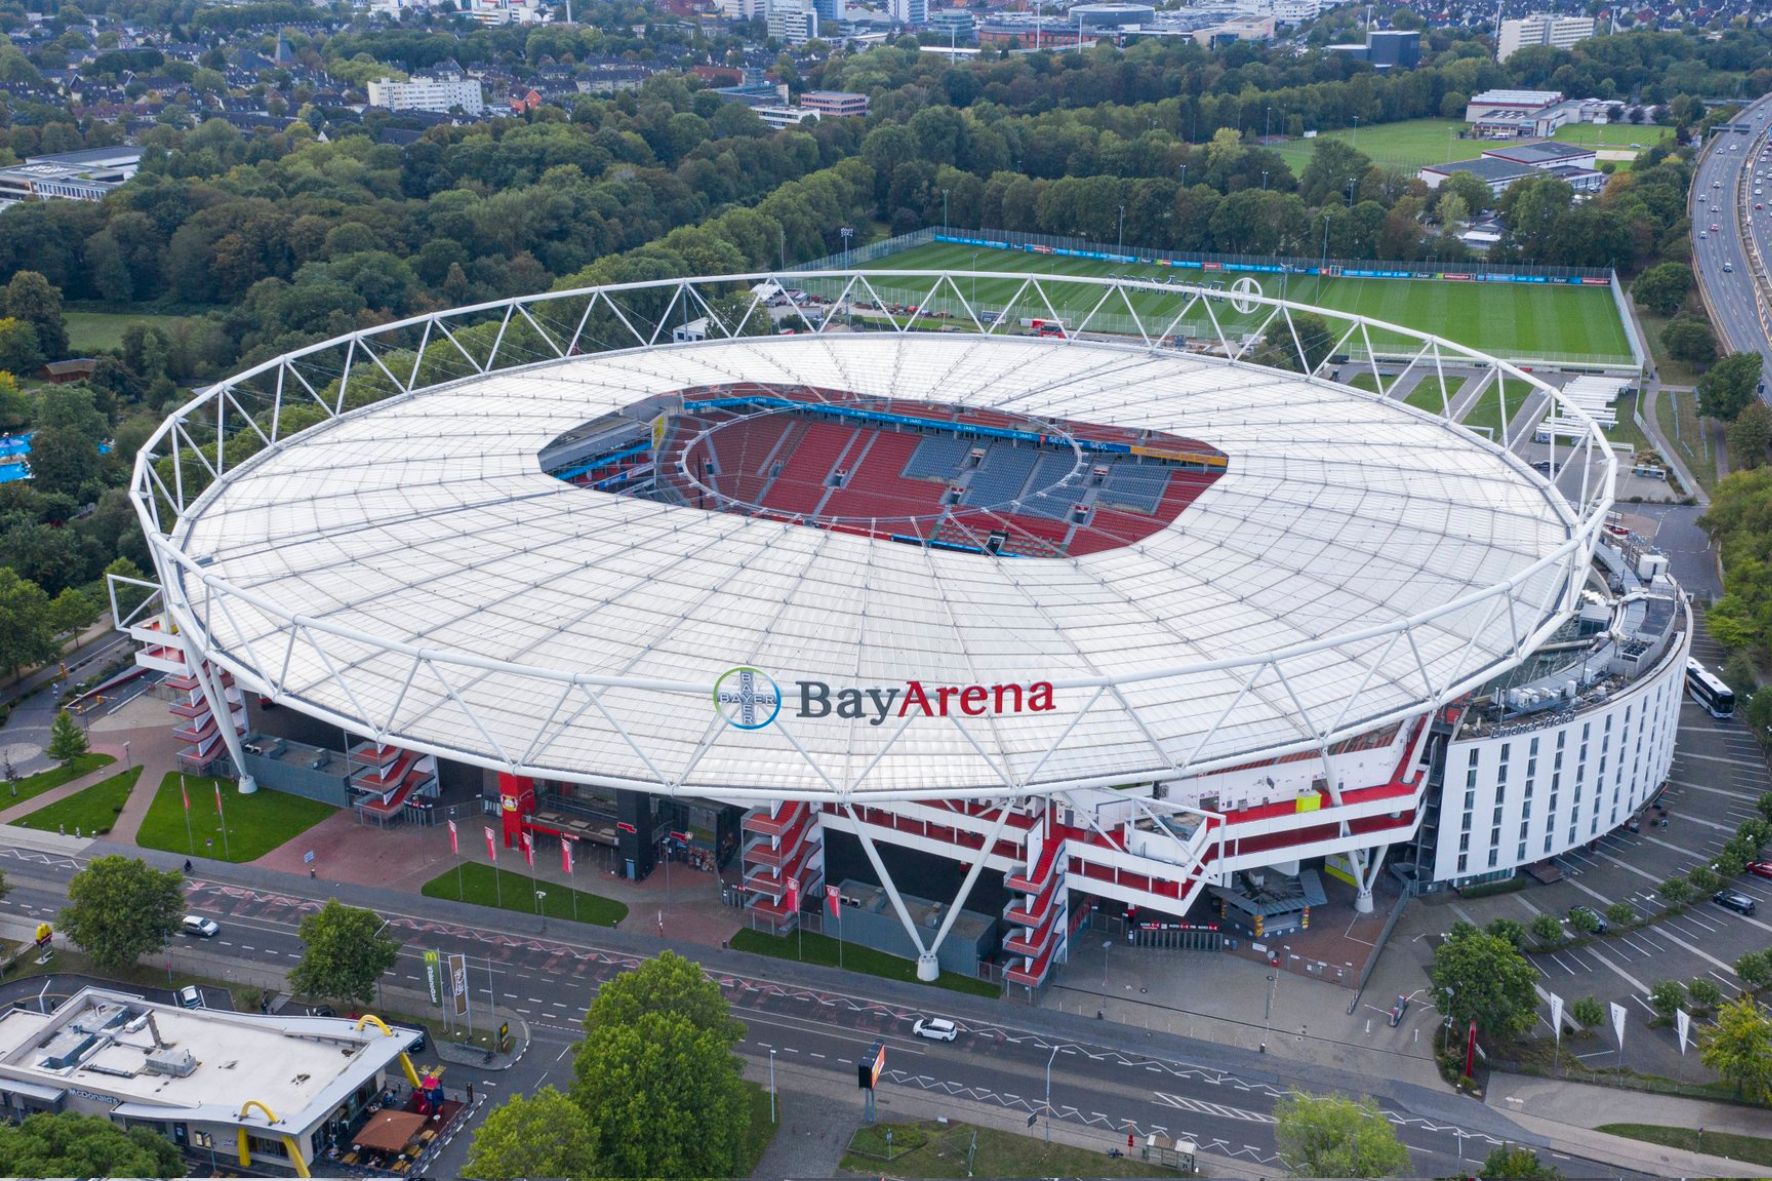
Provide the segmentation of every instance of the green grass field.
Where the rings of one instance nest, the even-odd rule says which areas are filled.
[[[1349,143],[1377,164],[1388,167],[1411,168],[1476,157],[1490,141],[1458,139],[1458,133],[1467,127],[1463,120],[1431,118],[1322,132],[1318,137],[1293,139],[1268,147],[1285,159],[1296,177],[1309,162],[1317,138],[1336,139]]]
[[[533,914],[538,913],[537,880],[526,874],[476,863],[463,863],[458,870],[449,870],[425,883],[421,892],[426,896]],[[628,915],[630,909],[621,902],[585,892],[571,890],[556,883],[548,883],[538,907],[548,917],[613,927]]]
[[[1600,1125],[1598,1131],[1660,1145],[1772,1167],[1772,1139],[1725,1132],[1709,1132],[1683,1127],[1626,1123]]]
[[[1567,124],[1557,130],[1551,138],[1555,141],[1599,148],[1628,149],[1637,144],[1646,149],[1671,136],[1672,128],[1649,124],[1618,123],[1614,124]]]
[[[71,759],[59,766],[18,779],[8,795],[0,798],[0,804],[9,807],[78,778],[113,762],[114,756],[90,752]]]
[[[1048,1142],[1037,1131],[1024,1134],[955,1122],[924,1121],[885,1123],[861,1126],[853,1134],[841,1165],[846,1172],[860,1176],[892,1176],[906,1178],[1025,1177],[1104,1177],[1169,1175],[1163,1170],[1134,1157],[1110,1159],[1104,1151]],[[888,1129],[893,1136],[889,1145],[886,1138]]]
[[[121,348],[123,332],[130,324],[140,322],[168,328],[182,317],[159,314],[126,312],[66,311],[63,316],[69,336],[69,347],[73,354],[84,355]]]
[[[65,798],[33,811],[14,823],[32,829],[88,836],[101,835],[109,832],[144,768],[138,765],[87,787]]]
[[[839,950],[838,940],[818,933],[776,935],[747,929],[738,931],[731,939],[733,949],[795,961],[837,967],[890,979],[917,982],[915,962],[851,942],[844,942]],[[935,984],[940,987],[987,997],[999,997],[1001,989],[987,981],[942,972]]]
[[[1475,349],[1517,358],[1629,358],[1631,351],[1608,288],[1564,285],[1487,284],[1421,280],[1361,279],[1259,275],[1263,293],[1438,334]],[[1181,282],[1232,281],[1237,275],[1162,268],[1145,264],[1119,264],[934,242],[875,261],[867,269],[978,270],[1082,276],[1122,275],[1138,278],[1174,278]],[[1020,282],[1006,279],[961,284],[962,293],[987,307],[1003,308],[1015,295]],[[1186,302],[1179,294],[1152,292],[1132,299],[1142,318],[1168,321]],[[1075,326],[1090,311],[1100,293],[1079,288],[1053,294],[1070,300],[1055,309]],[[876,280],[881,295],[908,303],[921,303],[930,284]],[[1258,324],[1258,315],[1240,316],[1225,302],[1213,308],[1225,330]],[[1210,323],[1197,307],[1183,327],[1191,334],[1210,335]],[[1025,297],[1014,315],[1040,318],[1049,314]],[[1374,344],[1397,345],[1404,341],[1374,333]]]
[[[189,836],[178,773],[167,773],[163,779],[138,832],[136,844],[186,856],[196,855],[238,863],[255,860],[333,814],[337,809],[325,804],[272,790],[262,790],[249,795],[240,794],[232,782],[184,775],[190,797]],[[219,782],[224,799],[225,835],[216,804],[216,786]]]
[[[1697,415],[1695,395],[1689,393],[1675,394],[1663,389],[1657,397],[1656,416],[1663,435],[1678,453],[1693,476],[1706,491],[1713,490],[1718,481],[1716,457]]]

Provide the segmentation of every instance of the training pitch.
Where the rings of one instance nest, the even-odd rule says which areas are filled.
[[[1631,352],[1612,294],[1607,287],[1298,276],[1256,275],[1264,294],[1381,320],[1442,337],[1503,358],[1630,363]],[[929,244],[877,259],[862,269],[978,271],[1165,279],[1184,284],[1233,283],[1243,272],[1205,272],[1137,264],[1122,264],[950,244]],[[1006,280],[961,281],[961,293],[985,307],[1003,307],[1015,296],[1019,282]],[[1140,314],[1158,315],[1175,301],[1154,293],[1145,299],[1133,298]],[[1087,313],[1097,295],[1091,291],[1084,305],[1054,308],[1074,326]],[[914,289],[901,281],[891,286],[903,302],[914,303],[929,290],[926,284]],[[1215,310],[1226,329],[1251,323],[1225,306]]]

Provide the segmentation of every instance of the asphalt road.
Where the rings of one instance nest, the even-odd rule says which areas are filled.
[[[1753,133],[1718,132],[1720,141],[1707,151],[1695,177],[1692,210],[1694,259],[1699,281],[1729,351],[1755,351],[1772,357],[1772,344],[1759,318],[1744,234],[1755,234],[1763,256],[1767,252],[1772,210],[1754,210],[1754,204],[1767,202],[1766,196],[1754,197],[1753,188],[1767,186],[1751,181],[1752,172],[1772,172],[1772,155],[1762,155],[1767,127],[1772,124],[1772,95],[1765,96],[1744,110],[1734,122],[1752,126]],[[1743,195],[1744,169],[1748,182]]]
[[[1152,1053],[1128,1048],[1139,1032],[1102,1024],[1099,1042],[1053,1026],[1078,1017],[956,997],[951,1011],[962,1032],[954,1044],[930,1042],[911,1036],[912,1021],[931,1012],[900,1000],[869,996],[867,981],[852,977],[843,991],[710,968],[748,1028],[739,1052],[766,1064],[772,1051],[779,1062],[830,1071],[833,1093],[855,1092],[855,1061],[876,1039],[887,1042],[888,1058],[883,1086],[913,1088],[952,1097],[957,1107],[984,1103],[1031,1114],[1046,1111],[1045,1073],[1050,1060],[1052,1119],[1119,1132],[1162,1132],[1195,1139],[1205,1154],[1276,1167],[1271,1109],[1290,1085],[1312,1085],[1302,1065],[1147,1033]],[[422,947],[467,953],[476,1002],[488,996],[526,1018],[534,1040],[523,1060],[509,1072],[479,1075],[453,1067],[452,1085],[474,1081],[482,1094],[527,1093],[545,1082],[570,1084],[569,1051],[580,1035],[579,1022],[599,982],[637,963],[635,952],[595,944],[586,928],[528,936],[482,920],[448,921],[379,908],[407,945],[389,983],[422,988]],[[223,929],[213,940],[185,942],[191,951],[287,970],[301,954],[296,925],[322,902],[302,893],[199,879],[188,886],[191,910],[215,917]],[[1486,1108],[1380,1078],[1368,1078],[1357,1089],[1372,1093],[1414,1154],[1417,1172],[1436,1176],[1456,1172],[1461,1156],[1482,1156],[1504,1137],[1531,1144],[1500,1115]],[[0,863],[13,890],[0,904],[0,913],[36,920],[59,909],[76,860],[0,845]],[[1549,1159],[1571,1176],[1617,1176],[1615,1167],[1555,1153]],[[468,1137],[458,1137],[435,1167],[444,1174],[459,1174]],[[880,997],[900,990],[882,983]]]

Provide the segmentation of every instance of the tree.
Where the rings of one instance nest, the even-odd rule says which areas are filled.
[[[1642,273],[1632,286],[1632,292],[1639,304],[1664,317],[1672,317],[1683,306],[1692,286],[1693,276],[1688,265],[1677,262],[1665,262],[1649,268]]]
[[[1449,1014],[1460,1027],[1472,1020],[1488,1035],[1505,1038],[1524,1034],[1534,1023],[1537,1002],[1534,970],[1512,943],[1468,925],[1458,928],[1436,949],[1430,973],[1440,1010]]]
[[[1620,927],[1628,925],[1636,920],[1637,914],[1634,907],[1629,902],[1620,901],[1609,904],[1604,915],[1609,923]]]
[[[1571,910],[1568,917],[1569,925],[1584,935],[1593,935],[1599,932],[1601,921],[1599,916],[1588,907],[1580,907]]]
[[[32,412],[28,393],[19,387],[16,377],[12,373],[0,369],[0,432],[13,432],[28,424]]]
[[[1707,365],[1715,360],[1717,353],[1717,342],[1713,331],[1707,322],[1696,317],[1680,316],[1672,320],[1663,328],[1661,339],[1669,355],[1675,359],[1699,365]]]
[[[489,1181],[511,1181],[531,1177],[588,1178],[594,1174],[595,1148],[585,1114],[572,1100],[551,1086],[545,1086],[529,1097],[518,1094],[490,1112],[474,1135],[464,1174]]]
[[[1562,942],[1564,935],[1562,924],[1554,915],[1541,913],[1533,918],[1528,928],[1533,938],[1543,945],[1552,946]]]
[[[1734,1088],[1737,1095],[1759,1104],[1772,1100],[1772,1022],[1752,998],[1743,996],[1719,1008],[1715,1025],[1700,1030],[1699,1045],[1703,1062]]]
[[[667,952],[603,986],[585,1017],[587,1035],[576,1052],[572,1098],[587,1117],[598,1175],[664,1177],[727,1176],[737,1172],[749,1111],[735,1048],[744,1026],[731,1018],[717,987],[691,962]]]
[[[1739,957],[1735,964],[1736,974],[1755,992],[1772,987],[1772,951],[1749,951]]]
[[[1749,351],[1731,354],[1717,362],[1699,378],[1697,389],[1701,414],[1727,422],[1732,421],[1754,399],[1764,363],[1761,353]]]
[[[1678,909],[1691,899],[1693,892],[1691,885],[1686,879],[1679,877],[1670,877],[1656,887],[1657,894],[1668,907]]]
[[[1686,989],[1679,981],[1661,981],[1651,988],[1648,995],[1648,1002],[1660,1017],[1671,1020],[1677,1010],[1686,1004]]]
[[[1772,792],[1764,792],[1756,799],[1756,808],[1768,823],[1772,823]]]
[[[1585,1030],[1594,1028],[1605,1020],[1605,1009],[1593,995],[1577,999],[1570,1005],[1568,1011],[1571,1018]]]
[[[23,1177],[96,1176],[180,1177],[186,1173],[178,1148],[166,1137],[142,1126],[125,1130],[104,1117],[66,1112],[33,1114],[16,1126],[0,1122],[0,1159],[5,1161],[8,1174]]]
[[[348,906],[330,898],[321,910],[303,919],[298,930],[304,945],[303,956],[289,976],[290,987],[295,993],[368,1005],[374,999],[377,980],[397,961],[400,942],[380,932],[383,922],[373,911]]]
[[[99,610],[89,597],[76,588],[68,587],[61,591],[49,605],[50,624],[57,634],[76,632],[86,627],[98,616]]]
[[[1699,894],[1709,894],[1719,889],[1722,883],[1721,879],[1718,874],[1707,866],[1699,866],[1688,872],[1688,881],[1694,890]]]
[[[182,876],[176,871],[157,871],[141,860],[111,855],[95,859],[71,879],[68,889],[69,905],[61,911],[60,921],[66,934],[88,953],[100,969],[118,970],[134,964],[142,955],[163,949],[177,929],[184,910]]]
[[[89,748],[88,737],[66,709],[58,711],[52,722],[50,737],[45,749],[49,757],[65,762],[87,752]]]
[[[42,365],[44,357],[35,328],[27,322],[11,317],[0,317],[0,369],[15,374],[21,373],[30,374]]]
[[[1772,444],[1772,409],[1757,398],[1753,398],[1726,428],[1726,438],[1732,469],[1749,469],[1757,467],[1766,462],[1768,449]]]
[[[1270,327],[1262,343],[1250,359],[1254,363],[1298,372],[1305,368],[1312,372],[1328,357],[1334,346],[1335,338],[1325,320],[1314,312],[1290,312],[1291,328],[1287,326],[1286,318],[1277,318]],[[1301,368],[1301,348],[1305,365]]]
[[[1281,1099],[1274,1108],[1276,1142],[1279,1155],[1295,1177],[1368,1178],[1401,1175],[1411,1170],[1409,1152],[1397,1137],[1395,1129],[1371,1100],[1356,1100],[1340,1096],[1318,1096],[1294,1092]]]
[[[35,328],[39,345],[49,359],[57,359],[67,355],[68,339],[62,312],[62,293],[51,284],[41,272],[22,270],[15,273],[7,285],[2,303],[5,315],[30,324]]]
[[[1688,995],[1693,1006],[1702,1013],[1712,1010],[1721,1002],[1721,987],[1714,981],[1704,976],[1693,979],[1687,986]]]
[[[17,575],[10,567],[0,565],[0,665],[14,675],[23,667],[51,659],[57,650],[50,618],[48,597],[38,585]]]
[[[1505,1145],[1490,1151],[1478,1175],[1484,1181],[1560,1181],[1562,1174],[1557,1169],[1541,1162],[1535,1151],[1524,1146]]]
[[[1517,949],[1523,949],[1525,945],[1526,928],[1521,922],[1507,918],[1495,918],[1486,925],[1485,930],[1488,934],[1504,939]]]

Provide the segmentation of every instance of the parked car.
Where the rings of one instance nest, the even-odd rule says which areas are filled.
[[[956,1040],[958,1031],[956,1025],[948,1019],[936,1018],[919,1019],[914,1023],[912,1031],[914,1035],[931,1040],[951,1042]]]
[[[306,1016],[313,1017],[335,1018],[338,1014],[333,1007],[328,1005],[307,1006],[304,1011]]]
[[[199,915],[185,915],[182,921],[181,929],[185,935],[203,938],[213,938],[219,934],[219,925],[213,920]]]
[[[1746,870],[1750,874],[1764,878],[1772,879],[1772,861],[1754,861],[1747,864]]]
[[[1745,894],[1732,890],[1722,890],[1713,895],[1713,902],[1725,908],[1746,916],[1752,916],[1756,911],[1756,904],[1754,899]]]
[[[1606,933],[1608,926],[1604,917],[1589,907],[1578,905],[1570,908],[1568,915],[1572,921],[1577,914],[1584,914],[1591,917],[1594,925],[1592,928],[1595,933],[1600,934]]]
[[[202,1009],[206,1007],[201,990],[196,986],[187,986],[180,989],[176,995],[178,1004],[182,1007],[188,1009]]]
[[[408,1053],[423,1053],[428,1047],[428,1033],[422,1027],[391,1023],[389,1028],[403,1032],[409,1032],[417,1035],[417,1039],[408,1049]]]

